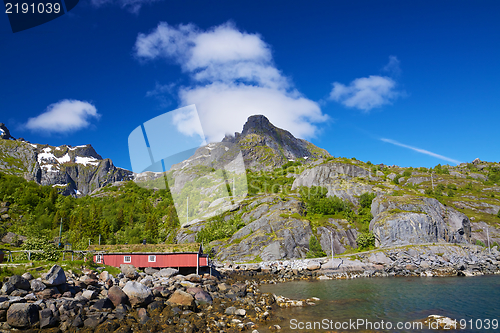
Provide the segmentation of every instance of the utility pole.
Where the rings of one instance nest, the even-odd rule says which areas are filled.
[[[332,261],[333,259],[334,253],[333,238],[333,231],[330,231],[331,245],[331,249]]]
[[[101,234],[99,234],[99,245],[101,245]]]
[[[59,247],[61,247],[62,243],[62,238],[61,240],[62,234],[62,218],[61,216],[60,227],[59,242]]]
[[[233,187],[232,196],[235,197],[235,179],[233,176]]]
[[[488,245],[489,253],[491,256],[491,250],[489,236],[489,229],[487,228],[486,227],[487,231],[487,237]]]
[[[186,211],[187,217],[187,224],[189,221],[189,197],[187,197],[187,207]]]
[[[432,190],[434,190],[433,179],[433,172],[431,172],[431,178]]]

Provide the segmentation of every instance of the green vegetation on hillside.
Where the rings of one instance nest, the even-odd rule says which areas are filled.
[[[333,215],[344,212],[347,213],[351,211],[349,204],[343,200],[335,196],[331,197],[326,196],[328,191],[325,187],[314,186],[310,188],[301,188],[301,194],[302,198],[306,204],[308,214]]]
[[[310,238],[309,243],[309,250],[307,254],[306,253],[306,258],[312,258],[325,257],[326,253],[323,251],[321,246],[319,242],[316,237],[313,234]]]
[[[174,205],[168,189],[156,190],[142,188],[130,180],[121,186],[108,186],[101,190],[102,195],[98,197],[87,196],[77,199],[73,197],[60,195],[55,187],[41,186],[33,182],[29,182],[20,177],[0,173],[0,201],[7,201],[11,203],[9,213],[11,220],[3,221],[1,226],[2,232],[11,231],[23,235],[36,237],[43,236],[52,240],[58,237],[60,224],[62,219],[63,243],[68,242],[72,244],[74,249],[86,249],[89,243],[96,244],[99,240],[99,234],[103,244],[127,243],[134,244],[139,243],[146,239],[148,243],[156,243],[164,241],[179,225]]]
[[[277,168],[271,172],[262,171],[254,172],[247,170],[248,194],[251,195],[255,195],[259,193],[289,193],[294,180],[294,177],[286,177],[290,173],[300,173],[302,170],[298,165],[286,163],[282,168]]]
[[[234,233],[245,225],[241,218],[241,215],[238,215],[226,221],[223,216],[220,215],[210,219],[204,228],[197,233],[196,238],[196,242],[207,244],[214,240],[218,240],[227,238],[231,237]]]

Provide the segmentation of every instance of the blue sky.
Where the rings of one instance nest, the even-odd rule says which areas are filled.
[[[15,136],[37,143],[81,145],[91,143],[99,154],[112,159],[117,166],[130,169],[127,142],[128,135],[139,125],[170,110],[193,103],[197,106],[207,137],[216,141],[226,132],[240,131],[248,114],[265,114],[275,124],[326,149],[334,156],[354,157],[375,163],[415,167],[471,161],[476,157],[489,161],[499,161],[500,60],[500,1],[420,1],[411,3],[398,1],[202,1],[81,0],[70,13],[43,25],[13,35],[6,14],[0,15],[0,75],[1,81],[0,118]]]

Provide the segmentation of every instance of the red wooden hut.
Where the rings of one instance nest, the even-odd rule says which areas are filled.
[[[181,268],[196,268],[197,270],[200,268],[209,266],[209,260],[208,255],[200,252],[176,252],[172,253],[158,252],[111,252],[113,253],[102,252],[94,254],[94,262],[111,266],[118,267],[122,264],[130,264],[138,268],[152,267],[155,268],[168,268],[168,267],[180,269]]]

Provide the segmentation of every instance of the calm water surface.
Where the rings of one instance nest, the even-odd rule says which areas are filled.
[[[316,330],[306,330],[293,329],[290,319],[296,319],[295,323],[316,321],[320,322],[324,319],[335,322],[363,319],[370,321],[410,322],[425,318],[431,314],[443,315],[457,320],[462,319],[467,320],[467,329],[459,332],[500,332],[500,328],[485,330],[478,330],[476,325],[486,324],[485,319],[500,321],[500,276],[483,276],[479,277],[453,277],[439,278],[435,277],[415,278],[362,278],[351,280],[331,280],[311,282],[293,282],[271,285],[262,285],[259,290],[295,299],[304,299],[312,297],[317,297],[321,299],[316,306],[279,310],[278,315],[286,319],[278,323],[283,327],[283,332],[304,332],[327,331],[322,329]],[[406,332],[415,330],[375,330],[373,331]],[[474,321],[471,329],[469,319]]]

